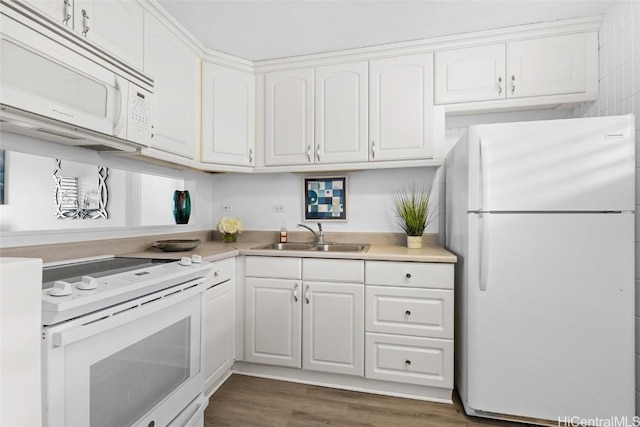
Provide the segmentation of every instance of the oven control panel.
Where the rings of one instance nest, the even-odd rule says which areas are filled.
[[[83,276],[81,280],[76,282],[56,281],[52,288],[43,290],[42,302],[43,324],[48,325],[72,318],[145,295],[156,292],[191,281],[197,282],[208,281],[211,274],[210,262],[202,261],[199,256],[194,259],[189,257],[189,263],[183,260],[151,266],[97,278],[90,275]]]

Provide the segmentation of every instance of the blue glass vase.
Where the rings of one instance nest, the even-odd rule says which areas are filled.
[[[173,200],[174,204],[173,213],[176,224],[188,224],[189,219],[191,211],[191,203],[189,191],[176,190],[174,193]]]

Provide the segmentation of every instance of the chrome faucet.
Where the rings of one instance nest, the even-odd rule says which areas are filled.
[[[301,227],[305,228],[315,235],[316,243],[324,243],[324,237],[321,223],[317,223],[319,232],[317,233],[311,228],[305,225],[301,224],[297,224],[297,227]]]

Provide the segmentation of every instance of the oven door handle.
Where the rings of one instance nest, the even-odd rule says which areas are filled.
[[[190,298],[203,292],[202,285],[206,286],[207,282],[206,278],[198,278],[182,284],[183,291],[178,293],[168,292],[165,298],[160,295],[156,298],[152,295],[147,299],[142,301],[137,304],[133,304],[128,308],[123,308],[118,312],[105,313],[104,317],[93,320],[81,326],[52,334],[52,342],[54,347],[63,347],[109,330],[129,323],[139,318],[166,308],[176,303]]]

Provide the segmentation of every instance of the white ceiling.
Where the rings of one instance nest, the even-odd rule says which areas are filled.
[[[368,46],[531,23],[598,15],[603,15],[613,0],[602,1],[596,0],[423,0],[418,1],[394,0],[348,0],[258,1],[236,0],[160,0],[159,3],[207,47],[213,49],[254,61]]]

